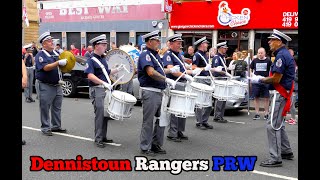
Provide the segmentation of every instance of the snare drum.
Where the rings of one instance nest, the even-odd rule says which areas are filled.
[[[246,89],[248,88],[248,84],[244,82],[233,80],[230,81],[234,83],[232,90],[232,96],[237,99],[240,98],[244,98],[245,96]]]
[[[235,99],[232,96],[232,91],[234,84],[234,83],[228,80],[216,80],[214,81],[215,85],[215,89],[213,95],[213,97],[219,100],[220,101],[226,101],[231,99]]]
[[[170,107],[168,107],[167,111],[172,114],[173,114],[177,117],[185,118],[187,117],[194,116],[195,114],[194,110],[197,96],[197,94],[188,92],[175,90],[171,90],[170,93]]]
[[[211,81],[211,82],[210,86],[213,87],[213,90],[215,86],[214,85],[214,79],[212,80],[213,79],[209,76],[195,76],[194,79],[193,83],[194,82],[198,82],[199,83],[204,82],[201,80],[207,80]]]
[[[196,107],[199,108],[209,107],[212,106],[212,97],[213,87],[209,86],[205,84],[194,82],[193,82],[190,84],[191,88],[191,92],[197,94],[196,103]]]
[[[116,90],[114,91],[113,91],[111,96],[110,103],[108,102],[104,102],[109,104],[106,106],[108,106],[107,111],[112,119],[119,120],[125,118],[130,118],[131,116],[131,111],[133,106],[137,101],[137,100],[133,95],[120,91]]]

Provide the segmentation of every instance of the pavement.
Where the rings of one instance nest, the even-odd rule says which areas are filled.
[[[99,148],[95,146],[93,142],[94,134],[94,118],[93,107],[87,95],[82,95],[76,98],[64,98],[62,108],[62,127],[68,130],[67,134],[54,133],[54,135],[49,137],[43,135],[40,131],[40,122],[39,103],[37,99],[35,103],[26,103],[22,97],[22,138],[28,143],[22,147],[22,175],[23,179],[27,179],[38,180],[42,179],[49,180],[66,179],[77,180],[81,179],[88,180],[113,179],[137,179],[141,180],[148,179],[214,179],[221,180],[226,179],[231,180],[298,179],[298,125],[286,125],[286,128],[294,155],[294,160],[283,160],[283,167],[269,168],[259,166],[260,162],[269,157],[268,152],[266,132],[266,121],[262,119],[260,120],[252,120],[254,114],[251,110],[249,116],[247,110],[225,112],[225,118],[231,122],[227,123],[216,123],[212,121],[212,115],[208,123],[215,127],[211,130],[200,130],[195,127],[195,117],[191,117],[187,119],[185,135],[189,136],[189,140],[178,143],[164,139],[164,148],[168,154],[159,155],[151,159],[205,159],[209,160],[209,170],[205,171],[183,171],[178,175],[173,175],[168,171],[163,172],[139,171],[120,172],[116,171],[74,171],[30,171],[30,156],[40,156],[44,159],[75,159],[77,155],[81,155],[85,159],[90,159],[96,157],[99,159],[130,159],[133,170],[135,166],[134,156],[140,156],[139,144],[142,119],[142,110],[141,106],[134,106],[131,118],[123,121],[117,121],[113,120],[109,121],[108,132],[108,138],[114,139],[114,143],[108,145],[104,148]],[[215,171],[210,170],[213,164],[211,160],[212,156],[257,156],[257,160],[253,171]],[[164,134],[166,138],[167,133],[167,127]]]

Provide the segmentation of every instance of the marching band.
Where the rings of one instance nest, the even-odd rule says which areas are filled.
[[[228,47],[226,41],[216,44],[217,52],[213,57],[211,64],[207,54],[209,41],[204,37],[193,43],[197,50],[193,56],[191,65],[179,52],[182,45],[182,34],[175,34],[167,38],[168,49],[161,59],[158,53],[160,42],[159,29],[142,36],[147,48],[141,52],[137,62],[137,67],[132,68],[134,61],[126,65],[122,63],[112,67],[108,64],[104,55],[108,43],[104,34],[89,40],[93,48],[93,53],[87,61],[88,66],[85,72],[88,76],[90,89],[89,90],[90,98],[94,107],[95,119],[95,144],[102,149],[109,143],[113,143],[113,139],[107,139],[108,118],[117,119],[130,118],[132,106],[137,100],[130,94],[125,92],[119,93],[114,90],[114,85],[119,81],[126,79],[131,80],[136,68],[140,85],[143,119],[140,136],[140,153],[149,156],[154,156],[167,153],[163,147],[165,127],[168,127],[168,141],[181,142],[189,139],[184,133],[187,117],[196,117],[196,127],[202,130],[214,129],[212,125],[207,123],[214,104],[215,113],[212,120],[223,123],[229,122],[223,118],[227,99],[237,99],[247,94],[248,82],[234,83],[235,77],[227,72],[225,56]],[[252,83],[263,83],[272,84],[273,99],[267,125],[267,131],[271,158],[261,163],[261,166],[272,167],[282,165],[281,159],[293,159],[293,154],[283,124],[283,118],[288,110],[292,88],[294,70],[293,59],[283,45],[292,38],[275,29],[268,42],[276,57],[271,69],[272,76],[266,77],[257,76],[247,77]],[[56,58],[60,55],[53,50],[52,38],[49,32],[45,32],[38,38],[43,47],[35,57],[36,79],[38,83],[41,120],[41,130],[44,135],[52,136],[52,132],[61,132],[66,133],[66,129],[61,128],[61,115],[62,93],[61,86],[63,82],[61,78],[61,68],[71,63],[70,57],[66,59]],[[26,63],[27,67],[33,67],[33,56]],[[52,126],[50,123],[49,112],[51,106]],[[33,101],[29,93],[26,97],[29,101]],[[110,56],[119,57],[116,52]],[[124,78],[127,74],[131,78]],[[276,140],[282,143],[275,144]],[[32,50],[28,45],[28,51]],[[286,149],[281,148],[286,145]]]

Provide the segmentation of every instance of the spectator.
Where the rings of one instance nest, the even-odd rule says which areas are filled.
[[[115,43],[116,42],[111,42],[111,50],[118,49]]]
[[[56,44],[55,50],[60,54],[64,51],[62,50],[60,44]]]
[[[79,51],[80,50],[76,48],[74,44],[71,44],[70,47],[71,47],[71,51],[75,56],[80,54]]]
[[[38,49],[35,42],[32,42],[33,53],[32,51],[33,57],[35,57],[37,55],[38,51]]]
[[[84,56],[87,51],[85,47],[85,44],[82,44],[81,51],[81,56]]]
[[[268,119],[269,103],[269,96],[270,98],[269,89],[269,85],[264,83],[254,83],[256,84],[252,84],[252,95],[254,98],[255,111],[256,113],[253,119],[254,120],[260,119],[259,110],[260,106],[259,103],[260,99],[262,99],[264,103],[264,111],[265,109],[264,118],[265,120]],[[259,48],[257,58],[254,59],[250,65],[250,69],[254,71],[254,75],[258,75],[266,77],[270,76],[269,75],[270,68],[272,63],[270,59],[266,57],[266,52],[264,48]]]
[[[85,54],[84,53],[84,57],[86,58],[86,60],[90,58],[91,58],[93,50],[93,48],[90,44],[87,48],[87,50]]]
[[[285,121],[291,125],[295,125],[297,121],[296,120],[296,112],[295,105],[298,94],[298,67],[296,62],[295,60],[295,73],[294,84],[294,88],[293,93],[291,97],[291,105],[290,110],[291,118],[288,120]],[[288,50],[293,57],[295,57],[294,55],[294,51],[292,49],[288,49]],[[296,58],[294,59],[296,60]]]
[[[193,59],[194,54],[194,50],[193,46],[189,46],[187,50],[187,53],[184,54],[185,59],[186,58]]]

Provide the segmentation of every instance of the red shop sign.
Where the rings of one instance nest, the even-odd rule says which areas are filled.
[[[193,2],[173,3],[170,22],[170,28],[175,30],[192,29],[259,29],[298,29],[298,0],[232,0],[218,1],[217,0],[210,2]]]

